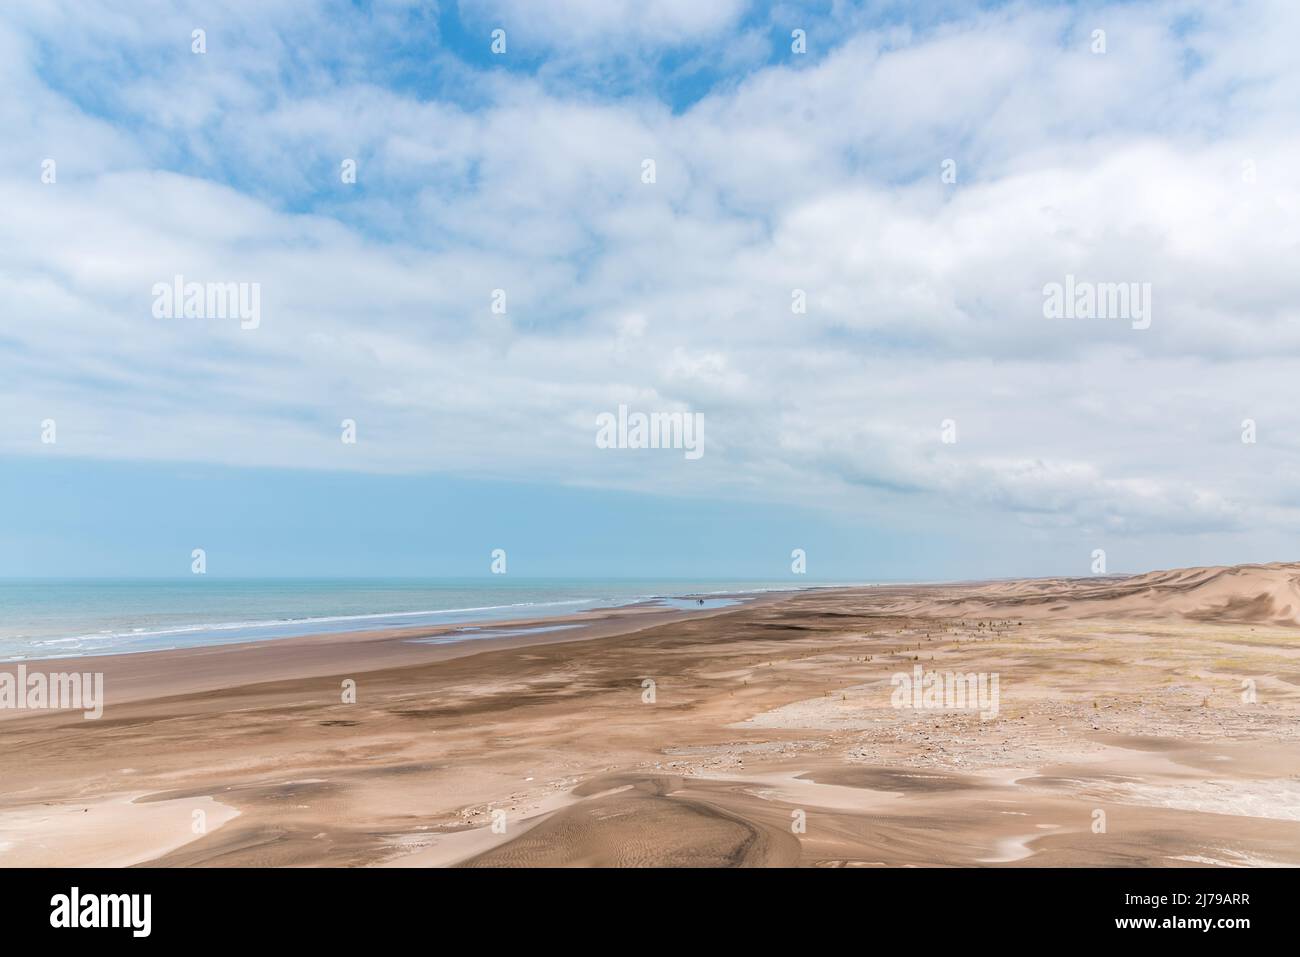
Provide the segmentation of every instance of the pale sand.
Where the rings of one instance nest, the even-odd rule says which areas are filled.
[[[44,668],[104,670],[108,707],[99,722],[68,714],[7,714],[0,722],[0,864],[317,865],[803,865],[807,866],[1300,865],[1300,565],[1161,572],[1134,578],[849,589],[769,597],[740,609],[694,613],[638,609],[577,617],[584,629],[453,645],[414,644],[423,629],[52,662]],[[918,665],[940,671],[999,673],[1000,709],[989,721],[972,712],[894,709],[890,677]],[[358,703],[342,704],[339,688],[347,677],[357,681]],[[194,810],[206,812],[206,833],[192,833]],[[655,680],[655,702],[642,701],[645,678]],[[1244,679],[1258,700],[1242,700]]]
[[[224,824],[238,816],[238,812],[207,797],[137,802],[142,795],[126,795],[93,800],[86,803],[54,803],[0,812],[0,860],[7,866],[47,866],[52,862],[71,867],[99,866],[124,867],[153,860]]]

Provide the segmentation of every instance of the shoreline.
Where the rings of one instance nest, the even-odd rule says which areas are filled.
[[[542,620],[564,621],[576,616],[642,608],[667,609],[698,598],[710,606],[719,601],[738,603],[767,595],[792,594],[822,588],[853,588],[873,586],[853,583],[820,583],[811,585],[694,591],[684,587],[680,592],[628,596],[624,599],[591,598],[509,603],[497,605],[409,611],[392,611],[203,623],[163,628],[34,637],[16,636],[1,641],[28,640],[39,646],[91,641],[155,641],[161,639],[189,640],[183,644],[159,647],[113,647],[106,650],[85,650],[59,654],[0,654],[0,666],[29,662],[114,656],[297,639],[320,639],[328,636],[422,629],[446,631],[533,625]],[[682,586],[713,584],[682,581]],[[564,611],[563,606],[587,605]]]
[[[736,605],[701,610],[658,607],[646,602],[544,617],[325,633],[177,648],[63,657],[0,661],[0,673],[15,674],[20,665],[32,672],[104,673],[107,706],[181,695],[191,695],[265,682],[324,677],[345,672],[360,674],[392,667],[423,665],[507,649],[624,636],[659,625],[713,616],[779,600],[816,589],[802,588],[791,591],[716,596],[736,599]],[[81,719],[80,712],[0,708],[0,722],[62,715]],[[453,637],[468,627],[507,634]]]

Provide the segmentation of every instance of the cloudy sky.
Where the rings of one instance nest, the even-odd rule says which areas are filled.
[[[209,546],[211,569],[233,575],[485,573],[491,547],[512,548],[512,568],[532,574],[788,575],[791,548],[806,548],[810,577],[898,579],[1089,573],[1093,549],[1106,549],[1109,570],[1295,558],[1300,521],[1300,179],[1300,7],[1289,0],[1221,3],[758,3],[741,0],[427,0],[42,1],[0,9],[0,575],[182,574],[192,545]],[[596,416],[622,406],[703,413],[706,454],[596,447]],[[178,275],[195,282],[258,284],[261,321],[156,317],[154,287]],[[1120,318],[1046,318],[1044,286],[1078,282],[1150,284],[1150,328]],[[343,419],[356,422],[356,443],[340,441]]]

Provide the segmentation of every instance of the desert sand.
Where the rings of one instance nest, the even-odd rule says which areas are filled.
[[[394,631],[27,664],[29,669],[104,671],[107,706],[97,722],[69,712],[0,714],[0,865],[705,866],[1300,866],[1300,564],[1162,571],[1128,577],[814,590],[766,597],[722,611],[679,612],[637,608],[538,623],[572,628],[534,633],[515,621],[499,637],[447,645],[437,629]],[[899,707],[895,678],[916,670],[997,676],[997,714],[968,707]]]

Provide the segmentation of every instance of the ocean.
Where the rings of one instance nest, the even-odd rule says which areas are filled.
[[[23,579],[0,580],[0,661],[147,651],[399,626],[425,626],[539,618],[637,603],[681,604],[682,597],[797,589],[827,584],[741,580],[617,579],[513,579],[505,577],[427,580],[403,579],[227,579],[195,576],[183,579],[51,580]],[[719,607],[720,598],[707,599],[706,607]]]

